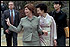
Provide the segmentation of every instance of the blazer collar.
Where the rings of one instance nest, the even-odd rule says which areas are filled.
[[[31,20],[27,15],[26,18],[27,20],[31,21],[35,19],[35,16],[33,15]]]

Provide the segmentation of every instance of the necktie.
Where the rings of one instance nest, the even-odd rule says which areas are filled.
[[[11,22],[13,25],[13,12],[11,10]]]

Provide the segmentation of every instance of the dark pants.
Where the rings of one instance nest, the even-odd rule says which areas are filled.
[[[66,38],[64,28],[62,26],[58,26],[60,27],[57,27],[57,45],[60,46],[66,46]]]
[[[66,40],[65,36],[61,36],[59,39],[57,36],[57,45],[60,46],[66,46]]]
[[[13,32],[9,34],[6,34],[6,38],[7,46],[12,46],[12,36],[13,38],[13,46],[17,46],[17,33]]]

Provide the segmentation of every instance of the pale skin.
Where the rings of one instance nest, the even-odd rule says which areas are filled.
[[[46,15],[47,13],[44,12],[44,10],[40,10],[40,8],[37,8],[37,12],[39,16],[43,16],[43,17],[46,17]],[[57,43],[56,40],[54,40],[54,45],[57,46]],[[47,34],[47,35],[49,35]],[[48,33],[48,32],[47,32]]]
[[[24,13],[25,11],[25,15],[29,17],[28,18],[32,19],[32,14],[33,16],[32,11],[30,11],[26,6]],[[6,21],[7,21],[7,25],[10,26],[11,24],[9,18],[7,18]],[[41,31],[45,33],[43,34],[46,35],[48,34],[47,31],[43,30]]]

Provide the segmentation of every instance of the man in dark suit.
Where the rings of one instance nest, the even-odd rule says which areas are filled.
[[[61,9],[62,2],[60,1],[56,1],[55,0],[54,5],[55,10],[49,13],[52,17],[53,15],[53,17],[55,20],[57,27],[57,45],[60,46],[66,46],[66,38],[64,28],[67,27],[67,17],[66,13],[64,13]]]
[[[9,18],[11,23],[12,24],[17,27],[20,21],[19,12],[18,11],[14,9],[14,2],[10,1],[9,4],[9,9],[4,11],[4,24],[3,22],[4,30],[5,35],[6,33],[6,38],[7,46],[12,46],[12,36],[13,38],[13,46],[17,46],[17,33],[16,32],[12,32],[9,30],[8,29],[8,25],[6,24],[6,20],[5,19]]]

